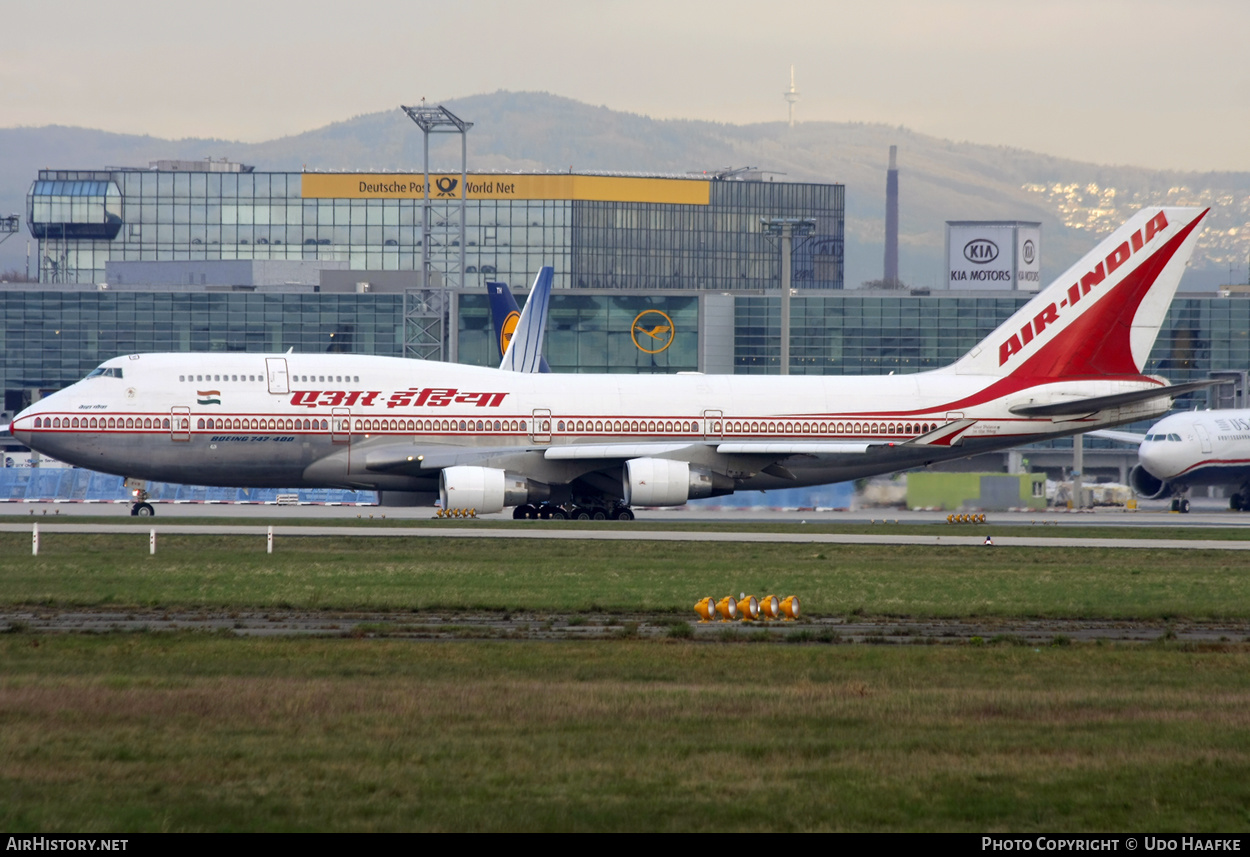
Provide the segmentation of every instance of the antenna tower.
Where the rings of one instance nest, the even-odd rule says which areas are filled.
[[[790,85],[788,90],[783,93],[783,98],[788,104],[788,121],[789,127],[793,127],[795,123],[793,110],[795,104],[799,99],[799,93],[795,86],[795,81],[794,66],[790,65]]]

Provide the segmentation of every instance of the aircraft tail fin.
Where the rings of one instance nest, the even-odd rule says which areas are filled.
[[[1152,207],[1141,210],[957,362],[938,372],[1036,379],[1140,375],[1160,329],[1209,209]]]
[[[542,349],[554,272],[552,266],[543,266],[539,272],[504,353],[500,369],[519,372],[551,371],[542,355]]]
[[[495,334],[495,341],[498,348],[498,357],[502,359],[520,317],[520,308],[506,283],[496,282],[486,282],[491,317]]]

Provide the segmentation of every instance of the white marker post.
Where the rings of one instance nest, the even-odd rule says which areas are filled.
[[[267,554],[273,554],[274,538],[273,527],[269,525],[267,532]]]
[[[150,555],[155,555],[156,551],[156,533],[155,529],[151,529],[150,532],[149,546],[150,548]]]
[[[36,522],[33,526],[32,549],[32,556],[38,556],[39,550],[39,536],[38,525]]]

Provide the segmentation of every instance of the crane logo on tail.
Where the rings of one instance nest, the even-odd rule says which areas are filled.
[[[520,313],[514,310],[509,313],[502,323],[500,333],[500,350],[501,354],[506,354],[510,343],[512,339],[520,318]]]

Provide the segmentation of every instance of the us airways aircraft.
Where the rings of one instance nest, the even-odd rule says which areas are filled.
[[[249,487],[323,486],[378,490],[383,504],[430,504],[485,513],[515,506],[515,517],[633,517],[630,506],[668,506],[739,490],[796,487],[855,479],[1152,417],[1166,412],[1173,397],[1203,384],[1174,386],[1141,373],[1207,213],[1195,208],[1155,208],[1141,211],[955,364],[921,374],[861,377],[649,375],[554,375],[374,356],[335,354],[138,354],[109,359],[79,382],[38,402],[14,418],[12,433],[32,448],[65,462],[134,479]],[[139,501],[132,512],[150,516],[152,507]]]
[[[1130,470],[1129,483],[1137,494],[1148,499],[1172,497],[1172,511],[1189,512],[1190,503],[1184,494],[1193,487],[1233,486],[1235,490],[1229,497],[1229,506],[1233,511],[1250,510],[1250,409],[1183,412],[1168,416],[1151,427],[1144,437],[1120,436],[1125,433],[1112,433],[1114,438],[1139,442],[1139,463]]]

